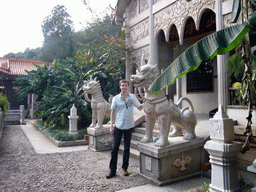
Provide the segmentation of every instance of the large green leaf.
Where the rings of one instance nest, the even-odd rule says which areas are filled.
[[[255,7],[256,5],[256,0],[251,0],[251,2]]]
[[[203,60],[211,59],[215,56],[219,54],[225,54],[234,48],[240,41],[244,35],[248,33],[250,29],[247,24],[241,24],[239,25],[235,25],[216,32],[209,35],[205,37],[199,41],[194,44],[181,54],[174,62],[170,64],[162,74],[152,83],[149,90],[153,93],[157,93],[166,86],[174,83],[176,79],[182,77],[188,72],[196,70],[199,66]]]
[[[241,11],[241,0],[234,0],[233,3],[232,11],[231,15],[231,19],[230,22],[232,23],[236,23]]]

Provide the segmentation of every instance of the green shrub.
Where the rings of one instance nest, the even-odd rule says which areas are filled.
[[[195,191],[200,192],[210,192],[210,188],[208,184],[204,182],[204,186],[201,188],[199,188]]]
[[[250,183],[249,185],[246,181],[243,175],[240,174],[238,179],[239,185],[241,192],[245,192],[250,191],[250,187],[251,188],[254,186]],[[202,188],[198,188],[197,191],[198,192],[209,192],[210,190],[210,186],[204,182],[204,186]]]
[[[250,191],[250,188],[254,187],[251,185],[253,184],[248,184],[245,179],[243,175],[240,174],[238,180],[241,191],[244,192]]]
[[[38,129],[40,129],[45,133],[49,135],[53,138],[58,141],[66,141],[83,140],[84,138],[84,134],[88,133],[86,128],[79,130],[77,135],[73,135],[69,134],[69,130],[66,129],[62,130],[64,129],[60,126],[50,126],[44,125],[44,124],[41,120],[37,120],[36,122],[35,120],[34,126]]]
[[[0,94],[0,107],[4,114],[5,112],[6,114],[7,109],[8,111],[8,106],[10,106],[10,103],[8,101],[6,96],[1,93]]]

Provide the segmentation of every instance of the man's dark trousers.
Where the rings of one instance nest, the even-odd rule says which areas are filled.
[[[115,127],[114,130],[114,137],[111,154],[110,169],[111,173],[116,173],[117,166],[118,152],[122,136],[123,134],[124,136],[124,145],[123,160],[122,170],[127,170],[129,164],[130,146],[131,137],[133,129],[133,128],[128,129],[126,130],[122,130]]]

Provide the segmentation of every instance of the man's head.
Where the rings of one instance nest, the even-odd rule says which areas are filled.
[[[125,80],[121,80],[119,83],[121,91],[121,93],[127,93],[129,88],[129,81]]]

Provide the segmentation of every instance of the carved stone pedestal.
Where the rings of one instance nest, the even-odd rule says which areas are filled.
[[[154,146],[154,143],[138,143],[137,147],[140,153],[140,173],[144,176],[151,180],[156,184],[160,186],[166,185],[177,181],[196,176],[200,175],[203,153],[203,148],[204,142],[203,138],[197,138],[193,140],[188,141],[183,139],[183,137],[176,137],[174,138],[169,138],[170,145],[160,148]]]
[[[103,128],[98,129],[92,128],[87,128],[87,132],[89,135],[89,149],[93,150],[94,151],[100,151],[107,150],[111,149],[113,138],[113,137],[110,133],[110,125],[103,125]]]
[[[241,148],[242,144],[238,142],[234,142],[229,144],[225,144],[219,141],[215,141],[211,140],[207,141],[204,147],[209,153],[210,155],[210,161],[212,168],[212,173],[210,188],[211,191],[222,192],[233,192],[240,191],[239,185],[238,182],[237,159],[237,155],[239,152]]]
[[[240,190],[238,183],[237,158],[237,156],[241,148],[242,144],[238,142],[233,142],[234,138],[235,138],[234,133],[234,129],[232,119],[229,118],[223,110],[223,108],[220,104],[218,111],[215,115],[213,119],[210,119],[210,136],[211,140],[206,142],[204,148],[209,152],[210,156],[210,161],[212,168],[211,174],[211,178],[210,191],[213,192],[235,192]]]

